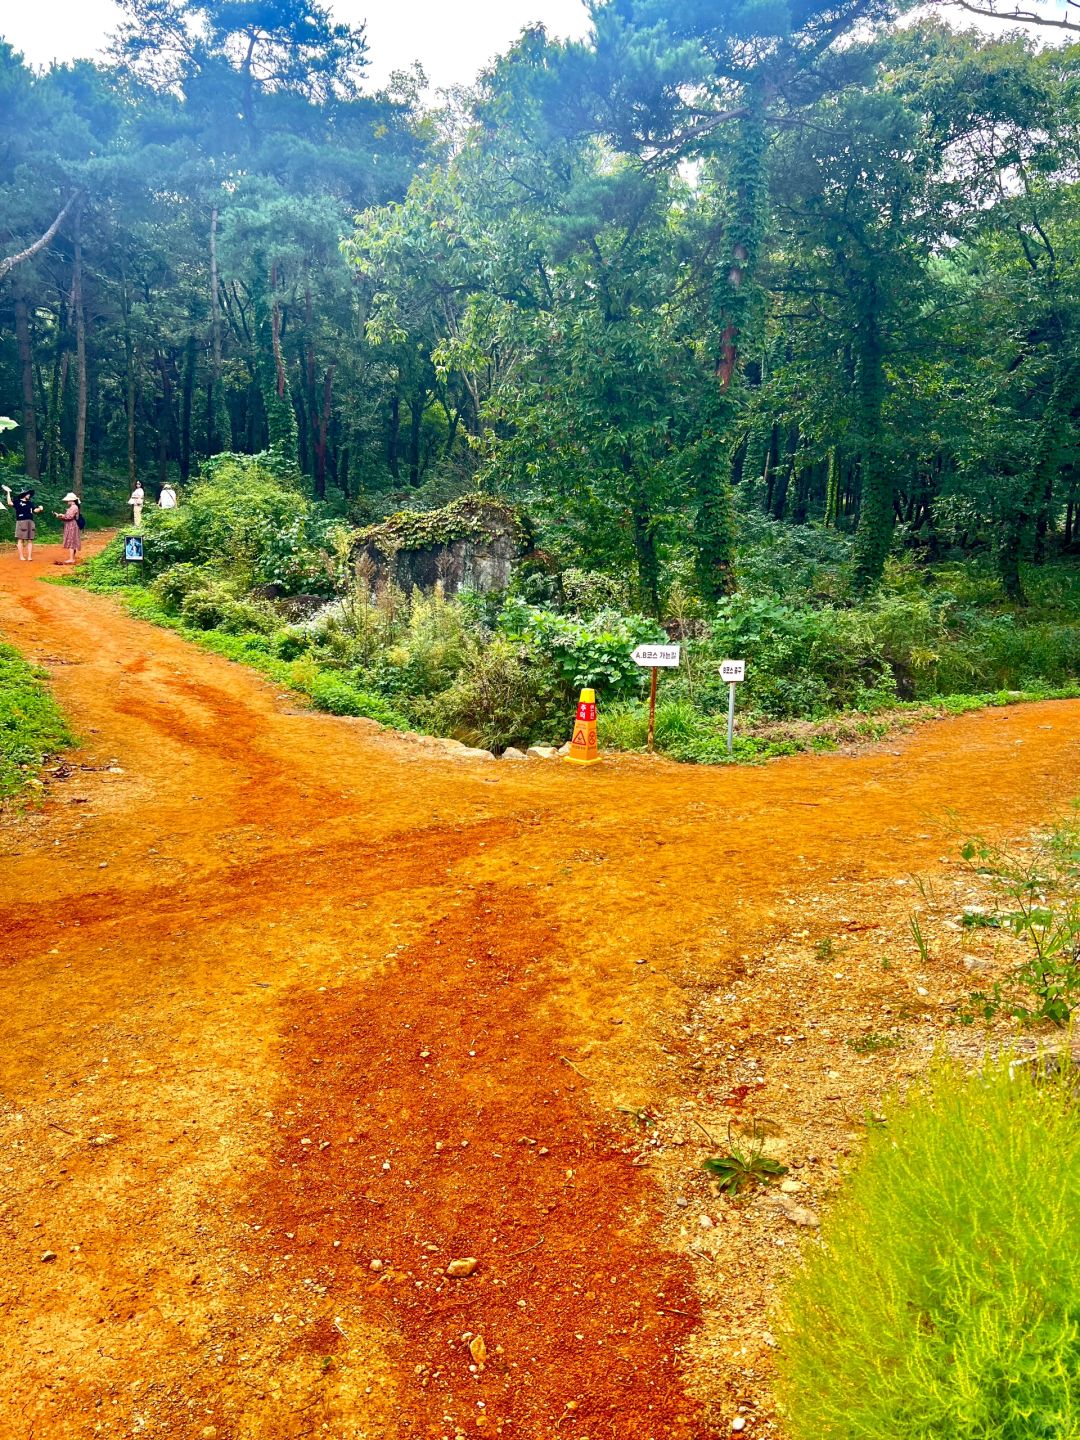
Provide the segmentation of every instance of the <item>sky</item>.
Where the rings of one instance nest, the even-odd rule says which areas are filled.
[[[352,24],[366,21],[370,61],[369,74],[374,85],[382,84],[392,72],[420,60],[433,89],[471,82],[488,61],[506,49],[525,26],[541,21],[553,36],[579,38],[588,32],[587,13],[582,0],[461,0],[456,4],[443,0],[330,0],[335,19]],[[0,33],[35,66],[100,56],[120,16],[112,0],[11,0],[0,7],[8,13],[0,17]]]

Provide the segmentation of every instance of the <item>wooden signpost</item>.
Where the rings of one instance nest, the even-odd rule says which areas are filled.
[[[657,691],[657,673],[659,668],[677,668],[680,662],[680,645],[641,644],[633,651],[631,657],[636,665],[651,668],[650,700],[648,728],[648,749],[652,753],[654,744],[656,695]]]

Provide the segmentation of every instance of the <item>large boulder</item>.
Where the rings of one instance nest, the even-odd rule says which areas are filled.
[[[445,594],[452,595],[463,588],[483,592],[508,588],[514,567],[531,548],[532,538],[528,521],[520,509],[493,498],[476,494],[464,496],[439,509],[425,512],[402,511],[357,533],[353,547],[353,561],[367,570],[374,585],[391,580],[407,592],[414,588],[430,593],[440,581]]]

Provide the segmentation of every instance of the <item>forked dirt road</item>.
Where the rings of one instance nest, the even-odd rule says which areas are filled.
[[[128,617],[108,599],[49,586],[5,549],[0,558],[0,632],[44,667],[83,744],[40,808],[0,826],[0,1223],[0,1384],[3,1436],[18,1440],[140,1435],[248,1440],[500,1436],[515,1440],[700,1440],[728,1433],[728,1397],[704,1397],[687,1361],[703,1316],[688,1256],[669,1245],[669,1206],[619,1105],[679,1096],[678,1047],[691,986],[721,992],[749,955],[799,924],[799,897],[935,869],[946,810],[968,830],[1035,824],[1080,791],[1080,705],[1039,704],[932,725],[881,750],[723,772],[622,758],[583,774],[561,764],[459,761],[369,725],[306,713],[255,675]],[[446,1277],[449,1260],[477,1258],[470,1278]],[[734,1055],[746,1020],[723,1037]]]

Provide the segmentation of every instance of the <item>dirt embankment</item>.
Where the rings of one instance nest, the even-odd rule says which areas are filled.
[[[795,1250],[800,1228],[763,1198],[731,1207],[716,1199],[698,1165],[713,1137],[757,1114],[792,1168],[792,1197],[812,1208],[857,1140],[864,1103],[918,1064],[968,975],[960,956],[923,963],[894,946],[915,873],[941,876],[952,833],[1025,829],[1080,791],[1080,705],[1062,702],[991,711],[933,725],[885,748],[728,772],[624,758],[583,774],[553,763],[451,761],[367,724],[307,714],[255,676],[125,616],[106,599],[47,586],[7,552],[0,555],[0,631],[45,668],[84,743],[39,810],[0,825],[4,925],[0,943],[0,1206],[6,1257],[0,1281],[0,1384],[18,1436],[339,1437],[503,1435],[521,1440],[699,1440],[728,1433],[737,1413],[750,1433],[772,1434],[766,1301]],[[854,1053],[844,1040],[883,1027],[902,1035],[895,1054]],[[477,1258],[471,1277],[446,1276],[450,1259]]]

